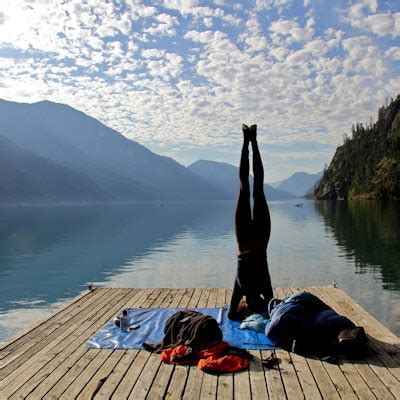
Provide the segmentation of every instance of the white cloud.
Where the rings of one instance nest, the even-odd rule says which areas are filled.
[[[313,24],[314,26],[314,21],[313,17],[310,17],[307,22],[304,28],[300,27],[296,20],[288,20],[280,19],[271,23],[269,30],[271,33],[271,37],[274,43],[278,44],[282,42],[289,44],[296,42],[303,42],[312,39],[314,33]]]
[[[164,6],[168,8],[177,10],[184,16],[190,15],[194,18],[200,19],[204,21],[204,18],[211,17],[220,19],[225,22],[229,24],[237,26],[241,23],[241,19],[231,14],[226,14],[225,11],[220,8],[202,7],[199,6],[200,2],[196,0],[164,0]]]
[[[195,31],[188,31],[184,36],[185,39],[191,40],[195,42],[206,43],[207,43],[211,40],[214,35],[214,32],[210,31],[201,32]]]
[[[400,12],[394,13],[389,12],[385,13],[377,13],[378,5],[377,0],[362,0],[355,4],[354,4],[344,11],[344,20],[353,26],[363,30],[372,32],[380,36],[391,36],[394,38],[400,36]]]
[[[167,24],[171,26],[176,24],[177,25],[179,24],[178,19],[174,16],[172,16],[168,14],[163,13],[156,16],[156,20],[160,22],[161,23]]]
[[[203,23],[207,28],[211,28],[213,24],[212,18],[208,17],[207,17],[203,19]]]
[[[87,43],[92,47],[95,49],[101,49],[103,46],[104,42],[99,37],[93,36],[89,36],[91,37],[87,38]]]
[[[286,58],[289,52],[289,50],[285,47],[276,47],[269,50],[269,54],[276,59],[276,60],[281,62],[282,61]]]
[[[386,51],[386,55],[394,60],[399,60],[400,62],[400,47],[396,46],[393,46]]]
[[[344,70],[350,73],[353,71],[360,72],[364,72],[375,79],[385,75],[386,71],[386,68],[383,61],[384,55],[380,53],[379,48],[375,45],[373,43],[371,39],[365,36],[357,37],[342,40],[342,45],[348,54],[343,64]]]
[[[366,121],[376,114],[377,107],[400,86],[399,73],[400,50],[396,43],[387,44],[365,31],[363,37],[329,20],[321,28],[318,7],[307,15],[292,16],[291,1],[258,1],[258,9],[279,8],[277,19],[260,20],[266,12],[256,13],[254,8],[243,3],[192,1],[169,1],[148,7],[135,0],[111,3],[99,0],[64,2],[56,7],[50,2],[33,2],[32,11],[24,0],[2,0],[0,23],[0,97],[23,102],[47,99],[66,103],[84,111],[128,136],[151,148],[170,148],[212,147],[226,150],[227,140],[232,148],[239,144],[241,137],[239,130],[242,121],[256,122],[259,126],[261,144],[309,142],[320,143],[332,149],[338,144],[353,122]],[[370,1],[352,9],[350,18],[384,14],[391,22],[396,14],[378,11],[376,2]],[[375,20],[368,28],[386,32],[388,28],[382,21],[380,26]],[[322,159],[325,150],[305,152],[301,157],[317,153]]]
[[[175,36],[176,32],[173,26],[179,24],[177,18],[168,14],[163,13],[155,16],[156,23],[155,23],[150,27],[143,29],[143,31],[152,35],[156,35]]]
[[[130,32],[131,26],[131,22],[129,18],[128,13],[124,13],[117,21],[116,26],[119,31],[123,34],[126,35]]]
[[[256,0],[256,8],[258,11],[266,9],[276,8],[279,10],[281,10],[291,5],[293,1],[294,0]]]
[[[262,34],[262,30],[259,22],[256,13],[252,13],[249,17],[245,25],[247,29],[238,37],[239,41],[243,42],[248,46],[247,50],[251,52],[255,52],[264,50],[267,46],[267,38]]]
[[[166,52],[165,50],[155,49],[146,49],[141,51],[142,57],[147,58],[160,58],[164,57]]]
[[[147,18],[152,16],[156,14],[158,12],[157,11],[156,7],[152,6],[147,6],[140,4],[140,1],[134,0],[127,0],[126,5],[128,9],[129,15],[130,20],[136,20],[140,18]],[[104,1],[100,0],[100,3]]]
[[[192,12],[194,8],[198,7],[199,3],[199,0],[164,0],[164,6],[167,8],[178,10],[182,15],[188,14]]]
[[[145,62],[150,75],[153,77],[161,78],[165,81],[168,81],[173,78],[177,78],[181,74],[182,68],[182,58],[180,55],[172,53],[166,53],[165,51],[153,49],[143,50],[142,53],[143,57],[147,59]]]

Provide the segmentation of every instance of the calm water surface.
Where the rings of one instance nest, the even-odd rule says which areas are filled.
[[[0,341],[8,338],[37,320],[43,318],[57,306],[81,292],[88,283],[113,287],[232,287],[236,267],[236,248],[233,230],[234,202],[140,203],[127,205],[87,206],[64,206],[0,207]],[[354,299],[399,336],[400,330],[400,203],[366,202],[347,203],[341,202],[309,202],[298,208],[294,202],[270,202],[272,231],[268,252],[271,276],[274,286],[306,286],[331,284],[333,280]]]

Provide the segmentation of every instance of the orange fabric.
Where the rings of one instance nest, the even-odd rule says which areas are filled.
[[[198,358],[188,358],[187,356],[191,354],[192,349],[188,346],[184,345],[178,345],[177,347],[164,350],[161,354],[161,360],[165,363],[172,364],[176,363],[190,365],[196,365],[198,361]],[[181,360],[179,359],[185,357],[185,360]]]
[[[170,364],[193,365],[197,364],[199,368],[205,372],[216,373],[228,373],[237,372],[249,368],[249,361],[247,358],[236,355],[230,354],[222,356],[230,347],[227,342],[222,341],[207,349],[195,353],[191,353],[191,347],[184,345],[179,345],[174,348],[164,350],[161,354],[161,358],[163,362]]]
[[[215,357],[224,352],[228,350],[230,346],[227,342],[223,341],[222,341],[211,347],[198,352],[195,354],[200,358],[202,359],[214,356]]]
[[[226,355],[219,358],[209,357],[205,359],[201,359],[198,363],[198,368],[206,372],[215,373],[229,373],[238,372],[245,369],[249,368],[249,359],[241,357],[237,355]]]

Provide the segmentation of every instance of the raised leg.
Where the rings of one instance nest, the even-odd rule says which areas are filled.
[[[253,157],[253,170],[254,178],[253,197],[254,201],[253,212],[254,239],[260,243],[267,247],[269,241],[271,228],[271,223],[269,210],[264,191],[264,170],[256,138],[252,141]]]
[[[249,151],[248,147],[249,143],[247,136],[245,136],[242,148],[239,169],[240,188],[235,215],[235,227],[237,242],[240,248],[240,243],[246,243],[249,239],[251,232],[251,222],[252,218],[251,214],[250,197],[249,174]]]

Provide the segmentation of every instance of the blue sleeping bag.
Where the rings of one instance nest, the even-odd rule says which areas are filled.
[[[355,327],[354,323],[347,318],[338,314],[317,297],[307,292],[300,292],[279,302],[275,299],[271,300],[269,309],[270,321],[265,330],[266,336],[277,345],[289,351],[304,352],[331,352],[338,342],[338,334],[344,329],[351,329]],[[297,346],[297,351],[294,347],[294,341]]]

